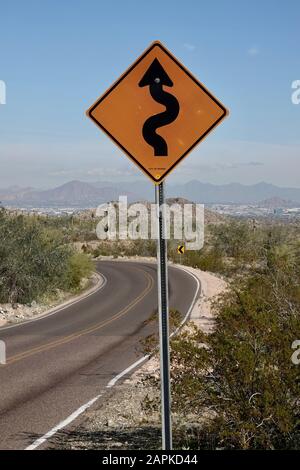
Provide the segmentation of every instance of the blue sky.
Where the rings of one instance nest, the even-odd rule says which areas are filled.
[[[39,1],[33,0],[4,2],[0,3],[0,80],[5,81],[7,88],[7,105],[0,105],[0,187],[16,184],[24,186],[50,187],[75,178],[87,181],[106,180],[134,180],[145,176],[85,117],[84,112],[95,100],[140,54],[155,39],[161,40],[230,110],[230,117],[177,168],[168,179],[172,183],[196,178],[202,181],[220,184],[236,181],[249,185],[263,180],[283,186],[299,186],[300,154],[300,107],[291,103],[291,83],[300,78],[300,2],[291,0],[284,2],[264,0],[239,1],[235,0],[203,2],[193,0],[177,1],[138,1],[50,0]]]

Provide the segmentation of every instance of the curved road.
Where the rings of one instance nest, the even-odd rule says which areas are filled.
[[[144,323],[157,306],[156,265],[137,262],[102,261],[98,263],[97,269],[104,277],[105,281],[100,290],[80,301],[51,315],[6,329],[0,327],[0,339],[5,341],[7,350],[7,365],[0,365],[0,449],[24,449],[84,404],[103,391],[110,380],[144,355],[138,349],[139,340],[150,332],[151,326]],[[170,308],[175,308],[185,315],[188,311],[197,289],[197,282],[190,274],[178,268],[169,267]]]

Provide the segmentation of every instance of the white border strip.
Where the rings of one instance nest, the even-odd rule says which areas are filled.
[[[56,306],[45,312],[35,316],[27,320],[22,321],[18,323],[13,324],[6,326],[0,327],[0,333],[8,329],[14,328],[46,318],[56,314],[83,300],[93,295],[100,290],[106,285],[107,281],[106,277],[102,273],[96,272],[98,278],[98,282],[96,286],[89,288],[87,292],[80,294],[74,298],[66,301],[61,305]],[[100,282],[100,278],[102,278],[102,282]]]
[[[150,355],[145,355],[127,368],[123,371],[110,380],[106,386],[106,388],[112,388],[116,383],[118,381],[124,376],[140,365],[145,361],[150,358]]]
[[[43,436],[35,441],[24,450],[34,450],[45,442],[50,438],[58,431],[65,427],[73,421],[80,415],[93,405],[103,394],[104,392],[95,397],[91,400],[79,408],[63,421],[53,428]]]
[[[188,319],[192,311],[196,301],[201,285],[200,280],[196,277],[197,276],[183,267],[179,265],[176,266],[179,269],[181,269],[190,275],[194,278],[197,284],[197,289],[193,298],[192,302],[188,311],[184,318],[180,324],[177,328],[170,336],[170,338],[171,338],[176,335]]]
[[[44,443],[50,438],[57,432],[65,427],[71,423],[79,416],[85,411],[93,405],[98,399],[102,397],[105,392],[105,389],[103,392],[92,399],[85,404],[80,407],[74,412],[56,426],[54,427],[44,435],[33,442],[32,444],[25,448],[25,450],[34,450],[38,447]],[[200,282],[198,278],[192,273],[181,266],[172,266],[176,268],[181,269],[187,273],[195,279],[197,284],[197,288],[194,296],[190,306],[184,318],[179,326],[170,336],[170,338],[176,334],[177,334],[184,324],[188,319],[195,304],[200,287]],[[150,358],[150,355],[145,355],[120,373],[110,380],[106,386],[106,389],[109,389],[115,386],[115,385],[120,379]]]

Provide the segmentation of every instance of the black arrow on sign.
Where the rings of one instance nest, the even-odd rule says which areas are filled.
[[[178,253],[183,254],[184,254],[184,246],[180,245],[182,246],[178,246],[178,250],[177,248]]]
[[[143,126],[142,132],[144,140],[151,146],[154,148],[154,156],[168,156],[168,147],[166,141],[161,136],[156,133],[156,129],[167,125],[173,122],[178,116],[180,107],[176,98],[169,93],[163,90],[163,85],[170,87],[172,87],[173,83],[161,65],[159,61],[155,58],[139,83],[139,87],[149,86],[152,98],[159,103],[166,106],[166,110],[147,119]]]

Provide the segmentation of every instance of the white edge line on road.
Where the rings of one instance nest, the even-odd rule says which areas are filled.
[[[24,450],[33,450],[40,446],[41,445],[55,434],[56,432],[65,427],[73,421],[81,414],[94,404],[103,394],[104,392],[103,393],[98,395],[88,402],[79,408],[63,421],[53,428],[43,436],[35,441]]]
[[[70,415],[64,420],[54,427],[44,435],[36,440],[24,450],[34,450],[38,447],[44,443],[50,438],[57,432],[65,427],[71,423],[79,416],[85,411],[93,405],[98,399],[102,397],[105,392],[104,390],[103,392],[92,399],[85,404],[80,407],[74,412]],[[145,355],[138,360],[120,373],[110,380],[106,386],[107,390],[108,389],[112,388],[120,379],[150,358],[150,355]],[[194,306],[200,287],[200,281],[194,274],[180,266],[173,266],[180,269],[181,269],[187,273],[194,278],[197,284],[197,289],[187,313],[179,326],[170,336],[170,338],[176,334],[177,334],[184,324],[188,319]]]
[[[57,306],[52,308],[48,313],[46,312],[36,316],[30,319],[6,326],[0,327],[0,335],[1,332],[12,328],[16,328],[33,322],[47,318],[56,314],[66,309],[79,302],[84,300],[93,295],[102,289],[106,285],[107,281],[106,277],[101,273],[97,273],[98,277],[102,277],[103,282],[99,285],[90,288],[86,294],[78,295],[75,299],[67,301],[63,306]]]
[[[112,388],[116,383],[120,379],[138,366],[148,359],[149,359],[150,355],[145,355],[120,373],[110,380],[107,385],[106,388]]]
[[[170,338],[177,334],[188,319],[194,306],[200,287],[200,282],[199,280],[194,274],[180,266],[174,266],[177,268],[181,269],[190,275],[195,279],[197,285],[197,289],[194,296],[190,306],[184,318],[180,324],[177,328],[170,336]],[[106,388],[110,388],[114,386],[119,379],[120,379],[132,370],[134,369],[145,361],[150,358],[150,354],[144,356],[127,368],[112,379],[107,384]]]
[[[175,266],[180,269],[181,269],[193,277],[196,282],[197,286],[197,289],[194,296],[191,304],[187,313],[182,321],[175,331],[170,335],[170,338],[177,334],[184,324],[185,324],[189,317],[195,304],[200,288],[200,281],[196,276],[196,275],[192,273],[183,267],[181,266]]]

